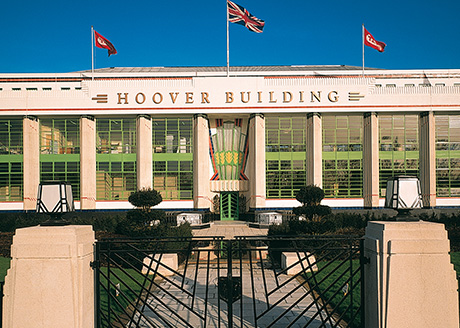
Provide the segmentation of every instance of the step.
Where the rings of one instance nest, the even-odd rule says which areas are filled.
[[[227,221],[214,221],[213,224],[216,225],[233,225],[231,226],[238,225],[243,225],[247,226],[248,224],[249,223],[245,221],[233,220],[229,220]]]

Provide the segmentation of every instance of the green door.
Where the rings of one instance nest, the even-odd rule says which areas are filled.
[[[220,216],[221,220],[239,220],[239,192],[221,192],[220,197]]]

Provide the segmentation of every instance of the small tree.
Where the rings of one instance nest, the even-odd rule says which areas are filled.
[[[299,216],[304,216],[306,220],[319,222],[323,218],[327,215],[331,213],[330,207],[325,205],[321,205],[321,202],[325,195],[323,190],[319,187],[312,185],[302,187],[296,195],[296,199],[302,204],[302,206],[293,208],[293,213]]]
[[[128,201],[134,206],[141,209],[145,212],[150,212],[152,207],[156,206],[162,202],[162,198],[161,194],[157,191],[153,189],[148,188],[144,188],[133,193],[129,196]]]
[[[324,191],[319,187],[312,185],[308,185],[310,186],[305,186],[300,189],[296,195],[296,199],[301,203],[302,203],[302,206],[319,206],[321,202],[325,195]]]
[[[165,215],[164,211],[152,209],[155,206],[162,202],[162,196],[157,190],[144,188],[131,194],[128,199],[131,204],[137,208],[127,212],[127,223],[122,227],[123,233],[131,235],[142,235],[149,234],[152,226],[156,223],[160,223],[164,221]]]

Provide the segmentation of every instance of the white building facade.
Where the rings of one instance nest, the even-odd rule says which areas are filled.
[[[421,179],[424,207],[460,206],[460,70],[366,70],[364,75],[359,67],[339,66],[275,66],[271,67],[232,67],[229,78],[224,67],[168,68],[110,68],[87,72],[48,74],[0,74],[0,210],[35,210],[38,184],[44,180],[64,180],[72,183],[77,208],[84,210],[123,209],[132,207],[127,200],[131,192],[143,188],[154,188],[163,194],[162,208],[174,210],[213,210],[219,201],[222,219],[236,219],[238,211],[287,209],[298,205],[294,195],[300,187],[311,184],[322,187],[326,195],[324,203],[334,207],[377,208],[383,206],[386,180],[393,175],[415,175]]]

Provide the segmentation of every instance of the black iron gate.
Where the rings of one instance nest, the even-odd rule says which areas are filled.
[[[360,238],[337,237],[281,238],[241,237],[231,240],[225,240],[221,237],[210,238],[170,239],[114,239],[97,241],[95,263],[97,327],[302,327],[364,327],[363,307],[362,242]]]

